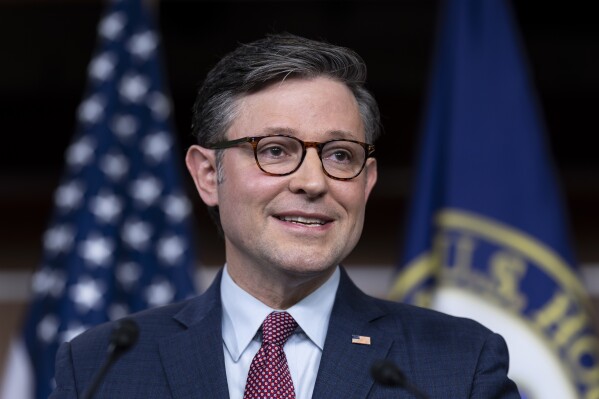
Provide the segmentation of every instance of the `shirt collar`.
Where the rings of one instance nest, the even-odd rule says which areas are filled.
[[[223,309],[222,334],[224,343],[233,360],[237,362],[260,328],[267,315],[276,310],[269,307],[245,291],[232,280],[225,265],[221,281],[221,298]],[[286,310],[296,321],[301,329],[312,342],[322,350],[323,349],[331,313],[340,278],[340,272],[338,266],[329,279],[315,291],[299,302]]]

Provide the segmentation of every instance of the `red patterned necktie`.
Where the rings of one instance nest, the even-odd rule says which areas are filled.
[[[261,347],[253,359],[249,371],[244,394],[244,399],[295,399],[295,392],[283,346],[298,325],[291,315],[285,312],[273,312],[266,317],[262,327],[262,343]]]

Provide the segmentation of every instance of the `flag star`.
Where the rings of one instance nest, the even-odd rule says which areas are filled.
[[[181,258],[184,253],[185,249],[185,242],[181,237],[177,236],[171,236],[169,237],[164,237],[160,239],[157,245],[157,251],[158,257],[165,261],[168,264],[173,265]]]
[[[32,276],[32,291],[37,295],[42,296],[49,295],[56,298],[62,295],[66,282],[66,278],[64,272],[60,270],[54,270],[47,268],[42,268]]]
[[[133,136],[137,131],[139,127],[138,120],[134,116],[127,114],[121,114],[114,117],[111,122],[111,129],[122,139],[127,139]]]
[[[166,96],[159,92],[152,92],[148,97],[147,103],[153,114],[155,118],[159,120],[163,120],[167,118],[170,114],[171,110],[171,106],[170,102]]]
[[[162,191],[163,187],[159,180],[151,176],[147,176],[138,179],[132,182],[130,188],[130,193],[133,198],[144,205],[148,206],[155,202],[158,197]]]
[[[122,237],[124,242],[134,249],[140,251],[146,248],[151,237],[152,233],[152,228],[150,224],[145,222],[133,220],[128,220],[124,225],[122,231]]]
[[[127,20],[126,15],[121,12],[115,12],[105,17],[100,23],[99,28],[99,34],[106,39],[110,40],[114,40],[118,38],[121,34],[126,24]]]
[[[135,56],[144,60],[148,59],[156,49],[158,42],[158,38],[156,34],[150,30],[133,35],[128,42],[127,45],[128,50]]]
[[[105,102],[102,96],[96,94],[88,98],[81,103],[79,107],[77,112],[79,120],[84,123],[91,124],[98,122],[102,118],[104,114]]]
[[[69,165],[81,167],[89,163],[93,159],[95,144],[89,137],[84,137],[69,146],[66,152],[66,160]]]
[[[144,138],[141,144],[144,155],[152,161],[157,163],[162,161],[168,154],[168,152],[172,144],[170,139],[168,135],[164,132],[160,132],[151,134]]]
[[[71,247],[74,237],[74,233],[72,227],[65,225],[55,225],[46,231],[43,237],[44,247],[48,252],[53,253],[67,252]]]
[[[48,314],[38,323],[37,328],[37,335],[40,340],[47,344],[53,342],[57,336],[59,325],[59,320],[57,316],[53,314]]]
[[[89,327],[83,325],[79,323],[70,323],[68,329],[64,331],[63,331],[61,335],[62,337],[62,341],[64,342],[68,342],[87,330]]]
[[[141,268],[137,263],[131,262],[126,262],[121,264],[117,267],[116,274],[117,281],[127,290],[131,288],[139,279],[142,273]]]
[[[114,153],[109,153],[104,156],[100,161],[99,165],[102,172],[106,174],[108,177],[114,181],[118,181],[126,174],[129,169],[129,164],[126,157],[120,154]]]
[[[113,53],[106,52],[95,57],[90,63],[88,70],[89,75],[93,78],[100,81],[104,81],[112,77],[117,61],[117,56]]]
[[[83,197],[84,189],[83,185],[77,181],[71,181],[71,182],[61,185],[57,190],[54,197],[56,205],[62,210],[65,211],[71,210],[78,207]]]
[[[107,223],[112,223],[121,213],[123,207],[122,202],[117,196],[111,193],[103,192],[94,197],[90,201],[90,210],[100,221]]]
[[[174,289],[168,281],[164,279],[159,279],[152,284],[146,289],[145,294],[145,298],[148,303],[150,307],[164,305],[172,301],[174,297]]]
[[[112,252],[114,248],[114,244],[112,240],[101,236],[93,236],[81,242],[79,246],[79,253],[85,260],[98,266],[108,266],[112,256]]]
[[[133,73],[130,73],[122,77],[119,87],[119,92],[122,97],[130,102],[135,103],[140,103],[146,94],[147,94],[150,87],[150,83],[148,79],[142,75]]]
[[[162,208],[165,213],[170,220],[174,222],[179,222],[189,215],[191,211],[191,204],[185,196],[178,194],[171,194],[164,199]]]
[[[100,309],[103,304],[102,297],[105,291],[104,286],[101,282],[87,277],[81,277],[77,283],[70,287],[69,292],[71,300],[73,301],[80,312],[85,313],[93,309],[96,310]]]

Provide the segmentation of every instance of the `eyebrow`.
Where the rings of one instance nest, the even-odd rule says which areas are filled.
[[[297,134],[296,130],[290,128],[280,127],[268,127],[264,129],[262,134],[267,135],[280,134],[289,135],[293,135],[293,136]]]
[[[328,131],[327,134],[331,136],[332,136],[332,138],[354,139],[356,139],[352,133],[347,131],[341,130],[334,130],[332,131]]]
[[[296,130],[291,128],[281,127],[268,127],[264,129],[262,134],[267,135],[272,135],[281,134],[286,135],[297,136],[298,134]],[[330,137],[327,139],[356,139],[352,133],[347,131],[341,130],[333,130],[325,132],[326,137]]]

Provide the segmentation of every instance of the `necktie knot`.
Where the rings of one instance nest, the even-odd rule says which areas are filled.
[[[265,319],[262,326],[263,342],[267,344],[273,344],[282,347],[297,327],[299,327],[297,323],[289,313],[285,312],[272,312]]]

